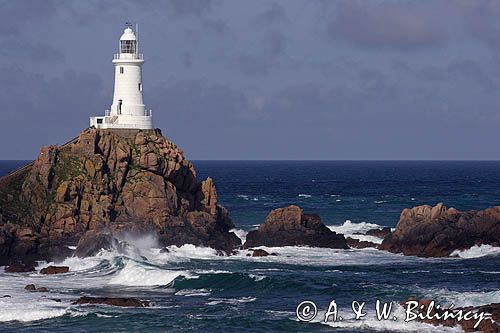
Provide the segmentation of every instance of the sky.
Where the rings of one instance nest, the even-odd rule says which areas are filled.
[[[214,159],[309,159],[346,160],[423,159],[500,159],[500,1],[476,0],[391,1],[387,0],[329,0],[170,0],[116,1],[78,0],[0,0],[0,159],[34,159],[43,145],[64,143],[87,127],[90,116],[103,114],[112,102],[114,70],[111,60],[118,47],[118,41],[126,21],[139,23],[140,52],[144,53],[143,82],[145,103],[153,112],[155,126],[185,151],[186,157],[193,160]]]

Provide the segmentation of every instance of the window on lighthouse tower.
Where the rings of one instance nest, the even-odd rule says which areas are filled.
[[[121,40],[120,43],[120,52],[123,53],[133,54],[136,53],[136,41],[134,40]]]

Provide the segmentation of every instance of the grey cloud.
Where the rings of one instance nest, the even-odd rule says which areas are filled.
[[[10,158],[22,159],[36,154],[41,145],[60,143],[64,142],[87,126],[89,116],[95,113],[102,113],[109,101],[108,96],[111,89],[103,89],[101,79],[95,74],[66,71],[61,77],[50,78],[45,75],[28,72],[17,66],[0,67],[0,106],[4,120],[0,124],[0,132],[4,138],[10,138],[19,137],[20,126],[26,130],[27,140],[9,140]]]
[[[267,56],[274,57],[280,55],[284,52],[286,48],[287,40],[285,36],[280,32],[275,30],[271,30],[266,32],[260,43],[262,52]]]
[[[11,35],[15,35],[19,32],[21,28],[27,24],[37,23],[41,22],[45,19],[52,16],[57,12],[56,1],[52,0],[42,1],[31,1],[27,0],[5,1],[5,0],[0,2],[0,12],[2,13],[0,23],[0,38]]]
[[[287,23],[288,21],[286,10],[280,3],[273,2],[267,10],[260,14],[255,18],[255,21],[258,26],[264,25],[266,26],[271,25],[277,23]]]
[[[203,26],[207,29],[216,33],[219,35],[224,36],[228,36],[226,35],[230,34],[230,30],[228,26],[223,20],[217,19],[207,19],[203,21]]]
[[[187,68],[191,68],[193,64],[192,54],[190,52],[186,51],[181,54],[181,60],[185,67]]]
[[[0,42],[0,53],[2,56],[9,57],[13,60],[28,60],[34,63],[40,64],[41,63],[60,63],[65,61],[65,55],[59,50],[53,47],[52,45],[40,42],[30,43],[22,43],[17,39],[8,39],[10,40]]]
[[[142,10],[156,12],[160,11],[165,13],[174,18],[191,16],[200,17],[212,11],[217,6],[218,2],[217,0],[170,0],[166,1],[150,0],[135,1],[131,0],[128,2]]]
[[[411,50],[423,48],[441,46],[445,44],[449,37],[447,32],[442,23],[442,17],[436,13],[436,9],[419,2],[405,1],[398,2],[388,1],[372,2],[353,0],[347,1],[343,0],[334,3],[335,5],[328,3],[331,8],[326,30],[327,38],[331,40],[340,40],[360,46],[375,48],[394,48],[402,50]]]
[[[250,77],[255,77],[264,76],[268,74],[272,65],[264,57],[247,54],[239,54],[234,59],[236,67],[239,68],[242,73]]]

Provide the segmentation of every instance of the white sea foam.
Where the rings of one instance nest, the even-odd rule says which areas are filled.
[[[216,270],[210,269],[212,270],[196,270],[195,272],[198,274],[232,274],[232,272],[231,271],[221,270]]]
[[[367,241],[379,244],[383,241],[380,238],[368,235],[364,235],[368,230],[378,228],[383,228],[380,225],[372,223],[362,222],[358,223],[354,223],[350,220],[346,220],[342,225],[332,225],[326,226],[331,230],[337,233],[341,233],[348,237],[362,241]]]
[[[210,290],[204,289],[184,289],[176,292],[175,295],[180,296],[192,297],[195,296],[208,296],[211,294]]]
[[[255,301],[257,299],[254,297],[241,297],[239,298],[218,298],[210,299],[207,303],[207,305],[211,305],[226,304],[236,305],[242,303],[246,303]]]
[[[308,247],[287,246],[285,247],[255,247],[265,250],[270,253],[276,253],[276,256],[256,257],[246,256],[250,251],[240,251],[236,256],[226,257],[226,260],[241,260],[261,262],[271,262],[298,265],[318,266],[345,265],[367,265],[388,264],[398,262],[428,262],[441,259],[422,258],[406,256],[399,254],[395,254],[370,248],[362,249],[352,249],[348,250],[340,249],[318,248]]]
[[[341,225],[332,225],[328,226],[331,230],[336,232],[338,233],[347,234],[360,233],[364,233],[371,229],[380,228],[381,228],[381,226],[377,224],[364,222],[357,223],[353,223],[351,220],[347,220]]]
[[[168,285],[175,279],[181,276],[190,277],[191,275],[188,271],[159,269],[154,267],[143,265],[131,260],[126,263],[125,267],[108,282],[110,284],[116,284],[130,286],[147,286]]]
[[[391,331],[408,332],[428,333],[441,332],[464,332],[458,327],[451,327],[437,326],[415,321],[405,322],[405,311],[403,307],[398,304],[393,303],[394,308],[392,315],[396,317],[396,321],[388,319],[389,320],[377,320],[375,312],[368,311],[366,316],[361,319],[357,320],[353,318],[346,318],[342,321],[333,321],[331,320],[326,323],[323,322],[325,312],[319,312],[317,318],[312,322],[320,322],[329,326],[337,328],[342,328],[358,330],[370,330],[387,332]],[[339,309],[339,313],[352,313],[352,309]]]
[[[3,268],[0,268],[0,322],[15,321],[27,322],[58,317],[62,316],[68,313],[68,309],[72,297],[66,294],[59,293],[60,281],[56,281],[54,278],[36,274],[23,275],[21,278],[19,274],[8,274],[3,272]],[[28,284],[34,284],[38,287],[48,287],[50,294],[46,293],[30,292],[23,289]],[[56,302],[49,298],[56,298],[61,299],[61,302]],[[1,297],[5,295],[9,295],[12,297]]]
[[[445,306],[453,304],[457,307],[476,306],[494,303],[500,303],[500,290],[486,291],[455,291],[444,288],[438,289],[427,289],[419,288],[420,292],[424,294],[425,298],[432,299]]]
[[[496,247],[489,245],[482,245],[478,246],[477,245],[465,250],[456,250],[452,252],[450,256],[454,256],[466,259],[473,258],[477,258],[487,256],[496,255],[500,255],[500,247]]]
[[[313,195],[306,194],[300,193],[302,194],[298,194],[298,197],[305,198],[311,198],[312,196]]]
[[[238,229],[234,228],[235,229],[231,229],[230,232],[234,232],[239,239],[240,237],[240,239],[243,245],[245,243],[247,234],[249,232],[242,229]]]
[[[24,322],[33,321],[52,318],[61,316],[67,313],[66,307],[56,306],[57,303],[51,300],[45,300],[40,297],[21,297],[17,294],[10,298],[0,298],[0,322],[13,321],[19,321]]]
[[[256,282],[264,280],[267,277],[263,275],[259,275],[249,274],[248,276],[255,280]]]

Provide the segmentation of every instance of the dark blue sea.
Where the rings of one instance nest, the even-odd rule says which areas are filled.
[[[372,249],[341,250],[289,247],[267,249],[279,255],[260,258],[248,257],[246,250],[229,257],[219,257],[213,250],[186,245],[180,248],[172,247],[170,253],[160,253],[153,237],[131,240],[144,257],[107,252],[87,259],[68,258],[62,264],[70,266],[70,273],[44,277],[36,273],[14,274],[0,273],[0,296],[10,294],[11,298],[0,298],[0,331],[94,332],[179,332],[372,332],[376,331],[417,332],[433,332],[446,330],[414,322],[405,322],[403,310],[395,304],[390,320],[376,320],[375,301],[399,302],[412,297],[433,299],[446,307],[454,303],[456,307],[500,302],[500,249],[487,246],[476,247],[449,258],[429,259],[402,256]],[[402,210],[407,207],[441,202],[460,210],[481,209],[500,204],[500,162],[419,161],[194,161],[199,179],[213,177],[218,191],[219,202],[228,208],[236,226],[235,232],[242,238],[264,220],[269,210],[291,204],[298,204],[307,212],[318,213],[331,229],[355,237],[364,238],[357,234],[378,226],[395,227]],[[126,309],[103,306],[77,306],[70,303],[81,295],[98,296],[132,296],[152,301],[153,307],[141,309]],[[306,300],[316,303],[317,316],[310,322],[299,322],[296,317],[296,306]],[[343,320],[323,322],[324,315],[333,299]],[[366,317],[355,321],[350,302],[355,300],[365,303]],[[29,283],[50,288],[50,293],[29,293],[22,288]],[[23,163],[19,161],[2,161],[0,165],[0,175]]]

